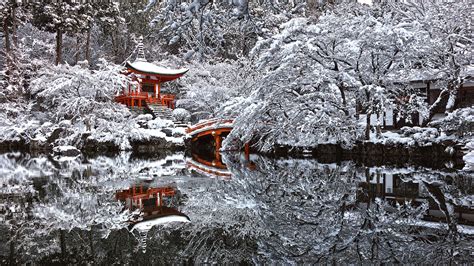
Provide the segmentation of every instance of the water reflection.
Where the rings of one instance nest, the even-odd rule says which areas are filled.
[[[190,222],[189,218],[178,210],[180,198],[180,193],[175,186],[167,186],[153,187],[151,181],[144,181],[137,184],[133,184],[129,189],[117,191],[115,195],[116,199],[122,202],[126,210],[137,213],[130,220],[130,227],[131,231],[137,230],[142,231],[147,231],[156,225],[172,222]]]
[[[228,170],[226,165],[222,161],[220,156],[216,158],[214,157],[207,157],[199,155],[200,154],[193,153],[191,157],[187,161],[187,166],[188,170],[197,172],[202,175],[214,177],[231,177],[232,173]]]
[[[119,264],[220,263],[247,263],[252,264],[277,263],[425,263],[430,260],[442,263],[468,263],[474,259],[473,186],[472,176],[465,172],[449,170],[437,170],[411,166],[395,168],[389,166],[365,167],[349,161],[330,164],[323,164],[311,159],[275,159],[253,156],[249,160],[240,154],[222,154],[222,161],[195,155],[188,158],[179,153],[146,158],[135,158],[128,154],[112,157],[81,158],[52,160],[46,156],[33,156],[26,154],[0,154],[0,213],[1,225],[0,260],[2,264],[52,263],[101,264]]]
[[[447,218],[447,210],[443,208],[439,201],[445,201],[440,189],[440,184],[428,183],[422,180],[411,180],[410,175],[389,171],[371,169],[366,177],[365,183],[364,180],[358,184],[359,189],[357,194],[357,198],[360,206],[368,207],[366,206],[377,199],[382,199],[394,207],[398,205],[408,203],[417,207],[424,204],[427,205],[427,209],[422,219],[426,221],[439,222],[445,223],[449,222]],[[448,215],[452,215],[456,220],[458,224],[474,226],[474,209],[471,201],[461,201],[457,203],[452,203],[453,208]]]

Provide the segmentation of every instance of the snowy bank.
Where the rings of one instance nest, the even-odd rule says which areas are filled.
[[[92,70],[78,66],[63,65],[46,67],[40,70],[37,76],[31,81],[30,90],[32,100],[28,102],[10,102],[0,103],[0,150],[9,150],[38,151],[53,152],[57,154],[72,153],[78,153],[74,149],[90,152],[116,152],[122,150],[136,150],[138,145],[151,146],[155,149],[169,149],[180,148],[184,146],[183,135],[180,131],[175,129],[172,121],[157,119],[153,120],[151,114],[139,114],[132,112],[124,106],[113,101],[115,93],[127,82],[126,77],[120,73],[121,67],[103,62],[98,70]]]
[[[464,170],[473,171],[474,171],[474,141],[470,141],[470,142],[466,144],[465,148],[468,150],[466,154],[463,158],[465,162],[465,166]]]

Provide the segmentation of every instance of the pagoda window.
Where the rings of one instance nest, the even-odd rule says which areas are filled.
[[[151,93],[155,93],[154,84],[150,83],[143,83],[142,86],[142,91],[145,92]]]

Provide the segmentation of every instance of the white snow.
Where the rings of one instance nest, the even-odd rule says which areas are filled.
[[[132,63],[128,62],[127,62],[130,66],[139,71],[150,73],[166,75],[178,75],[186,73],[189,70],[185,68],[177,69],[171,69],[165,68],[155,65],[155,64],[143,61],[136,61]]]
[[[464,155],[463,160],[465,161],[465,165],[464,169],[467,170],[474,171],[474,141],[470,141],[470,142],[466,144],[465,148],[469,149],[466,155]]]
[[[58,146],[53,148],[53,151],[56,152],[62,153],[65,152],[73,150],[75,151],[79,150],[74,146],[68,145],[64,145],[62,146]]]
[[[176,222],[188,223],[190,222],[189,218],[185,216],[175,215],[169,215],[171,216],[160,217],[155,219],[144,221],[138,223],[133,226],[131,231],[137,230],[140,231],[148,231],[154,226],[159,225]]]

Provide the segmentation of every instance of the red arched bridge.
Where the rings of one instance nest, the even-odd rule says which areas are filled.
[[[210,120],[205,120],[187,128],[186,131],[187,134],[190,135],[193,142],[204,136],[213,136],[216,146],[216,152],[221,148],[222,140],[222,135],[225,133],[229,133],[233,128],[234,123],[234,119],[208,119]]]
[[[234,118],[229,118],[227,119],[211,119],[202,121],[194,125],[187,128],[186,132],[191,138],[192,142],[196,141],[201,138],[208,136],[214,137],[215,147],[215,151],[216,157],[219,161],[220,157],[219,152],[222,146],[222,142],[223,134],[227,134],[231,132],[234,126]],[[245,154],[247,158],[250,151],[249,145],[247,142],[245,145]]]

